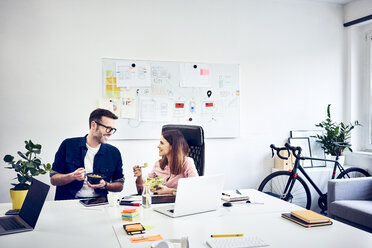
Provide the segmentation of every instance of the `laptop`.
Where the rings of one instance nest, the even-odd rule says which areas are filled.
[[[178,181],[177,193],[176,195],[175,204],[159,207],[153,209],[158,212],[174,218],[177,217],[217,210],[221,203],[221,195],[223,187],[224,179],[224,175],[213,175],[209,176],[204,176],[187,178],[183,178]]]
[[[32,231],[34,229],[47,195],[49,191],[50,186],[46,184],[35,179],[34,178],[30,187],[27,194],[21,209],[18,215],[0,217],[0,235],[3,235],[15,233],[28,231]]]

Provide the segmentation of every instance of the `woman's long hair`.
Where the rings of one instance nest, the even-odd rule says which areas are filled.
[[[168,166],[169,164],[171,174],[176,175],[180,174],[182,172],[184,160],[187,155],[188,155],[189,151],[189,147],[184,137],[180,131],[175,129],[173,130],[167,130],[162,133],[163,138],[170,144],[171,148],[170,155],[170,161],[168,161],[168,157],[164,156],[159,160],[160,166],[163,171],[167,164]]]

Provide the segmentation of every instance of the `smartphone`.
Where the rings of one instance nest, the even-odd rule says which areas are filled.
[[[78,201],[82,204],[87,207],[102,205],[104,205],[108,204],[108,201],[107,196],[103,196],[103,197],[94,198],[90,199],[85,199]]]
[[[10,209],[12,210],[8,210],[5,214],[6,215],[19,215],[20,209]]]

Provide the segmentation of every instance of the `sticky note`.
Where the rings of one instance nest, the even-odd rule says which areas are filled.
[[[131,232],[134,231],[139,231],[143,230],[143,228],[141,224],[135,224],[131,225],[127,225],[125,226],[126,230]]]

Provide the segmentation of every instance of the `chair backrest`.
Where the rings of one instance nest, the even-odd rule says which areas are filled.
[[[164,125],[162,128],[162,132],[166,130],[176,129],[180,131],[183,135],[190,148],[189,157],[193,158],[196,168],[200,177],[204,175],[205,153],[204,132],[202,127],[200,126],[188,125],[180,125],[170,124],[168,125]]]

